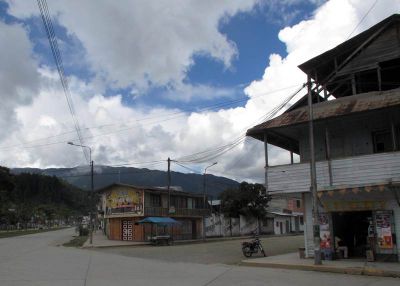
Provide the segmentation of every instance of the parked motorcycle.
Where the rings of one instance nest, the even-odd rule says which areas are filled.
[[[255,237],[252,241],[248,242],[242,242],[242,251],[245,257],[251,257],[253,253],[258,253],[258,250],[265,257],[266,255],[260,240],[257,235]]]

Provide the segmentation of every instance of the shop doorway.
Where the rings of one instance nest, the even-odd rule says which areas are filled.
[[[334,238],[338,237],[341,241],[342,239],[341,246],[347,246],[348,250],[348,254],[349,258],[355,258],[366,257],[366,251],[368,247],[368,231],[369,223],[372,218],[372,211],[356,211],[354,212],[338,212],[332,213],[332,218],[333,234]]]

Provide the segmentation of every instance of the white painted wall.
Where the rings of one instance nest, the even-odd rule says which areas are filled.
[[[211,216],[206,218],[206,236],[208,237],[231,236],[230,225],[230,220],[227,216],[226,219],[223,214],[212,214]],[[258,224],[256,219],[247,219],[241,215],[240,218],[232,218],[232,236],[246,235],[250,235],[252,232],[257,230]],[[273,223],[272,219],[266,226],[263,226],[263,222],[260,220],[260,229],[261,233],[269,233],[273,231]]]
[[[392,152],[388,153],[384,153],[365,155],[340,159],[332,160],[333,186],[370,184],[388,182],[389,180],[396,181],[400,181],[400,152]],[[309,163],[301,163],[299,164],[276,166],[268,168],[268,189],[272,192],[286,193],[309,192],[310,182],[310,170]],[[328,161],[321,161],[316,163],[317,173],[317,181],[318,189],[322,189],[329,185]]]

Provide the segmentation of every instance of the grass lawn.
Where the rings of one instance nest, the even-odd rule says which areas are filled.
[[[63,244],[63,246],[70,247],[80,247],[85,243],[88,238],[88,236],[78,236],[72,239],[72,240],[68,242]]]
[[[0,231],[0,239],[3,238],[19,236],[31,234],[53,231],[63,229],[67,227],[56,227],[58,228],[42,229],[36,229],[22,230],[4,231]]]

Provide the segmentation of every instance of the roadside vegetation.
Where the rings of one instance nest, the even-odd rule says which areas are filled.
[[[37,174],[30,174],[26,173],[18,174],[12,174],[8,168],[0,167],[0,231],[5,230],[11,231],[25,229],[45,229],[74,223],[87,213],[89,204],[89,193],[77,188],[54,176],[48,176]]]
[[[58,230],[63,229],[68,227],[54,227],[56,228],[42,229],[34,229],[20,230],[4,231],[0,231],[0,239],[3,238],[13,237],[26,235],[40,233]]]
[[[73,239],[68,242],[63,244],[63,246],[68,247],[79,247],[83,246],[83,244],[87,241],[88,237],[87,235],[83,236],[77,236],[73,238]]]

